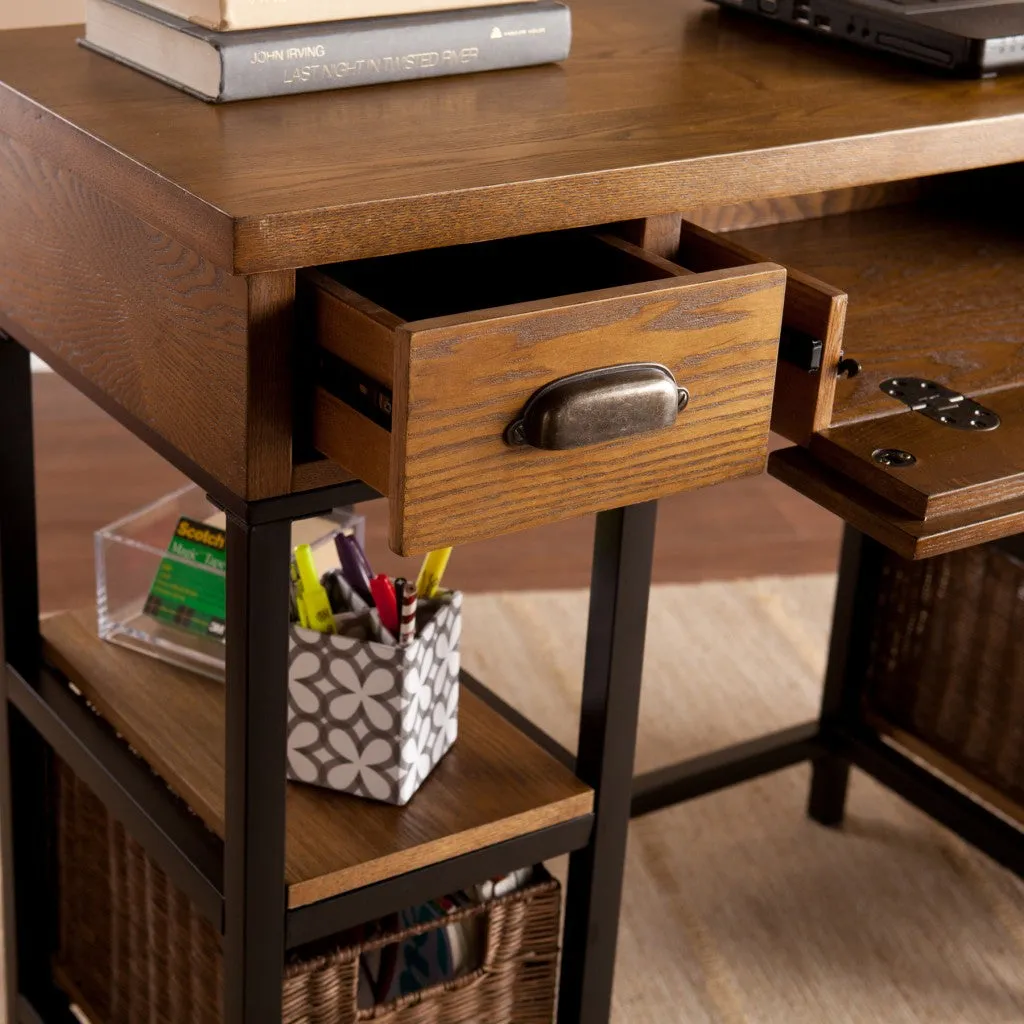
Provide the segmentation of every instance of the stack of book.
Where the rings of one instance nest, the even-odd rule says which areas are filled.
[[[567,5],[554,0],[509,3],[502,0],[87,0],[86,31],[82,44],[208,101],[223,102],[554,62],[567,58],[572,34]]]

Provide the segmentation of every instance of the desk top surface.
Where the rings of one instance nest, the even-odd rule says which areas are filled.
[[[244,273],[308,265],[346,258],[633,218],[733,202],[904,178],[1024,159],[1024,74],[983,81],[948,80],[878,56],[810,39],[692,0],[573,0],[575,39],[571,58],[561,65],[218,106],[210,106],[75,45],[75,27],[0,32],[0,132],[111,195],[149,222],[169,230],[215,261]]]

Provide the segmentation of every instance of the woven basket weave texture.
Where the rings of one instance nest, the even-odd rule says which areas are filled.
[[[1024,562],[996,545],[985,545],[919,562],[908,562],[895,555],[888,556],[883,569],[872,640],[865,698],[869,709],[924,742],[1019,805],[1024,805],[1024,644]]]
[[[221,1024],[222,952],[218,934],[66,765],[58,765],[60,898],[60,947],[55,964],[57,976],[96,1024]],[[516,893],[446,916],[443,925],[474,918],[483,919],[485,939],[482,965],[470,974],[370,1009],[356,1009],[360,953],[431,930],[431,923],[377,936],[372,941],[327,949],[321,944],[315,955],[296,955],[285,968],[283,1024],[351,1024],[368,1020],[399,1024],[551,1024],[554,1012],[561,905],[559,884],[541,871],[537,882]]]

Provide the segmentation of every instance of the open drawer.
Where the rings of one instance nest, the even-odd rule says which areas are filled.
[[[694,274],[617,238],[572,231],[350,262],[304,272],[319,361],[312,413],[315,448],[389,497],[392,548],[402,555],[457,544],[761,472],[765,463],[785,280],[784,269],[768,264]]]
[[[769,471],[908,558],[919,558],[1019,532],[1024,526],[1024,327],[1019,312],[1024,304],[1024,251],[1020,243],[1021,219],[1009,197],[1019,194],[1020,174],[1001,170],[924,181],[916,198],[906,204],[734,232],[728,243],[767,253],[783,264],[795,264],[849,293],[849,305],[842,345],[859,366],[857,376],[839,380],[833,370],[819,385],[834,388],[833,399],[814,406],[816,420],[810,433],[782,430],[807,449],[773,454]],[[788,391],[780,372],[774,420],[808,415],[812,407],[798,390]]]

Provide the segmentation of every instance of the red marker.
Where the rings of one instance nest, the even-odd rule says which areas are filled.
[[[374,603],[379,613],[382,625],[397,638],[399,619],[397,603],[394,585],[388,576],[381,574],[373,577],[370,581],[370,587]]]

